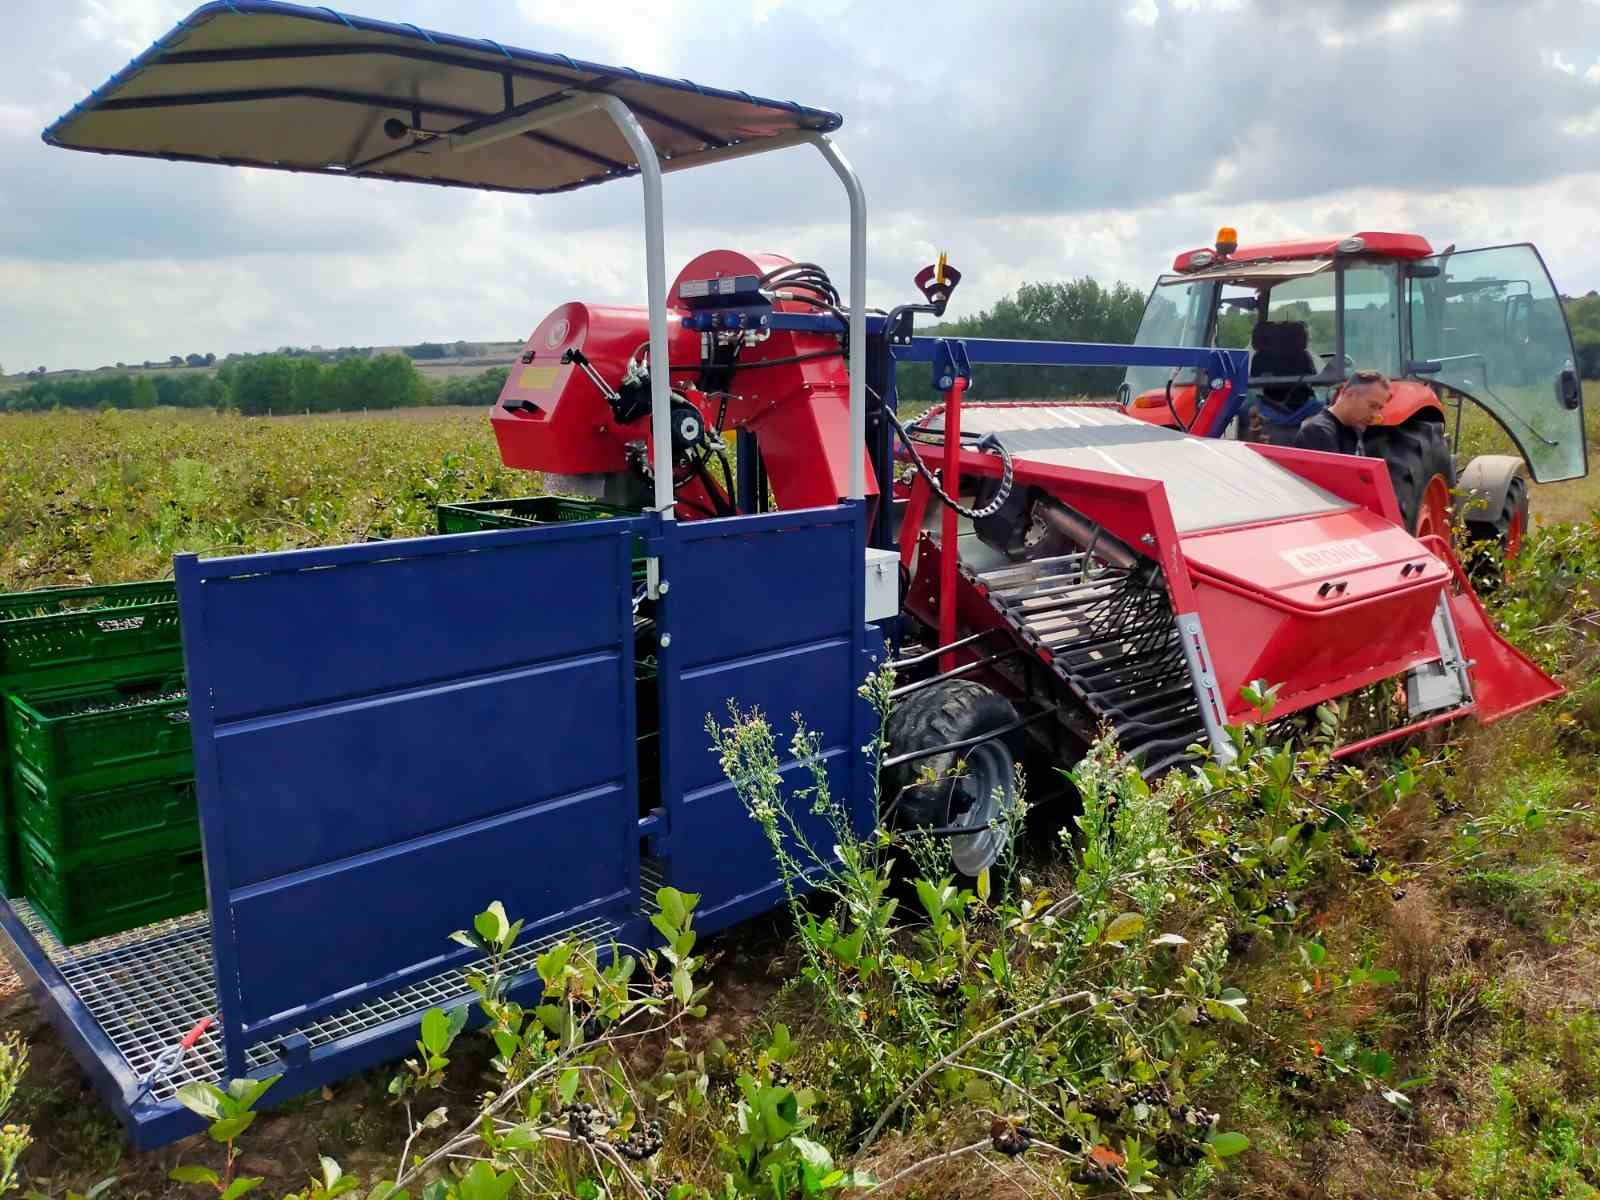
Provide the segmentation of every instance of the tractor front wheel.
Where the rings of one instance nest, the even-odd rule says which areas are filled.
[[[1510,480],[1499,512],[1487,520],[1471,520],[1466,523],[1470,541],[1494,541],[1504,559],[1511,559],[1519,554],[1530,523],[1529,491],[1526,478],[1518,474]]]
[[[1016,736],[998,732],[1016,723],[1018,713],[1008,700],[986,686],[960,679],[941,681],[912,693],[894,707],[886,727],[888,758],[998,734],[961,750],[929,754],[890,767],[883,772],[881,793],[885,819],[892,830],[902,831],[929,830],[948,840],[959,886],[974,888],[980,873],[987,870],[992,895],[1004,889],[1002,875],[1012,860],[1011,846],[1017,826]]]

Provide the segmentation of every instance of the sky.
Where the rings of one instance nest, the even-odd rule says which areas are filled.
[[[973,314],[1025,282],[1089,276],[1147,286],[1180,249],[1209,244],[1219,224],[1236,225],[1244,242],[1369,230],[1418,231],[1439,247],[1536,241],[1564,293],[1600,288],[1600,0],[871,0],[741,0],[719,5],[653,0],[344,0],[360,14],[789,99],[844,114],[836,140],[863,179],[869,211],[869,298],[880,307],[914,298],[911,276],[944,249],[965,275],[949,315]],[[637,180],[551,197],[522,197],[81,154],[44,146],[39,132],[191,11],[183,0],[4,0],[0,87],[0,366],[8,372],[281,347],[521,339],[559,302],[644,303],[645,283]],[[847,204],[835,178],[815,152],[801,148],[667,177],[668,277],[698,251],[723,246],[821,262],[843,287],[847,272]]]

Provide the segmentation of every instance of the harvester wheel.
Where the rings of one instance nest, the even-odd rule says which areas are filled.
[[[1454,464],[1441,423],[1423,418],[1389,430],[1383,443],[1382,450],[1406,527],[1417,537],[1432,534],[1448,538],[1450,529],[1450,494],[1455,482]]]
[[[881,794],[888,825],[900,831],[971,826],[974,831],[948,837],[959,886],[975,887],[979,873],[988,869],[991,894],[1002,891],[1017,819],[1015,735],[1000,735],[960,751],[930,755],[887,768],[883,773]],[[960,679],[942,681],[911,694],[893,708],[886,729],[888,757],[968,740],[1015,724],[1018,714],[1010,702],[986,686]]]

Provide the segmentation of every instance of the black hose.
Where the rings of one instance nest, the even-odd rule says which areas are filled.
[[[1014,467],[1010,453],[1001,441],[992,434],[981,437],[975,444],[978,449],[996,452],[1002,460],[1002,474],[998,490],[989,503],[977,508],[968,508],[944,491],[914,446],[911,434],[874,390],[869,391],[897,432],[910,457],[915,468],[941,501],[960,515],[974,521],[992,516],[997,513],[1010,497],[1014,481]]]

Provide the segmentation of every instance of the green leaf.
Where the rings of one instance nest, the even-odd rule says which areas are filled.
[[[262,1177],[247,1177],[241,1176],[234,1179],[223,1192],[220,1200],[236,1200],[254,1190],[264,1181]]]
[[[1367,982],[1376,986],[1388,986],[1398,982],[1400,978],[1399,972],[1392,969],[1383,968],[1370,970],[1367,977]]]
[[[1302,944],[1301,950],[1308,965],[1315,966],[1322,964],[1326,958],[1326,948],[1320,943],[1312,941]]]
[[[180,1087],[177,1093],[177,1099],[184,1107],[208,1120],[213,1120],[221,1116],[223,1094],[213,1086],[207,1083],[191,1082]]]
[[[230,1081],[227,1088],[228,1094],[236,1103],[238,1112],[249,1111],[267,1090],[282,1078],[281,1073],[260,1080],[244,1079],[235,1079]]]
[[[978,896],[984,903],[988,903],[991,893],[991,884],[990,869],[986,867],[981,870],[976,878],[976,891]]]
[[[942,910],[942,900],[940,890],[928,880],[919,878],[916,882],[915,886],[918,897],[925,911],[929,917],[938,917]]]
[[[470,949],[481,950],[485,949],[482,941],[473,933],[463,930],[457,930],[448,935],[450,940]]]
[[[829,1151],[821,1144],[799,1136],[789,1137],[789,1143],[797,1152],[805,1165],[821,1175],[834,1170],[834,1161]]]
[[[569,940],[558,943],[535,959],[536,970],[547,989],[553,988],[562,978],[566,971],[575,947]]]
[[[507,1150],[532,1150],[542,1144],[543,1138],[536,1124],[528,1122],[519,1125],[508,1131],[500,1141],[500,1148]]]
[[[564,1071],[559,1078],[557,1086],[558,1093],[563,1103],[568,1104],[572,1101],[577,1089],[580,1073],[576,1067]]]
[[[429,1130],[441,1127],[447,1122],[447,1106],[440,1105],[425,1115],[419,1123],[419,1129]],[[325,1164],[331,1160],[324,1159]]]
[[[680,1004],[687,1004],[691,998],[693,989],[691,975],[680,966],[673,971],[672,982],[674,995]]]
[[[1106,943],[1122,944],[1143,930],[1146,923],[1145,918],[1138,913],[1126,912],[1111,920],[1102,934],[1102,941]]]
[[[674,933],[683,926],[688,912],[684,896],[677,888],[665,887],[658,890],[656,898],[661,913],[670,924]],[[668,937],[673,936],[669,932]]]
[[[1243,1025],[1249,1025],[1249,1019],[1237,1005],[1210,999],[1205,999],[1204,1004],[1207,1012],[1212,1016]]]
[[[459,1200],[503,1200],[516,1180],[514,1172],[497,1173],[488,1162],[479,1159],[459,1182],[456,1189]]]
[[[325,1188],[332,1188],[344,1174],[339,1163],[329,1156],[320,1155],[320,1162]]]
[[[407,1190],[397,1188],[393,1180],[382,1180],[374,1184],[367,1194],[364,1200],[409,1200],[409,1194]]]
[[[485,941],[498,946],[503,942],[510,930],[510,923],[502,903],[498,900],[491,903],[486,910],[474,917],[474,928]]]
[[[216,1171],[209,1167],[201,1165],[185,1165],[174,1168],[169,1174],[169,1178],[176,1182],[188,1184],[209,1184],[215,1186],[220,1184],[220,1178]]]
[[[793,1050],[790,1032],[786,1024],[778,1023],[773,1030],[772,1037],[768,1047],[768,1057],[774,1062],[783,1062],[789,1058]]]
[[[1189,944],[1187,939],[1176,933],[1167,932],[1161,934],[1152,940],[1151,945],[1156,946],[1179,946]]]
[[[1216,1133],[1210,1139],[1209,1144],[1216,1155],[1220,1158],[1226,1158],[1238,1155],[1249,1148],[1250,1144],[1249,1139],[1242,1133],[1230,1131]]]
[[[253,1123],[256,1113],[246,1112],[236,1116],[219,1119],[212,1124],[208,1131],[212,1140],[219,1143],[225,1143],[233,1140]]]
[[[450,1037],[448,1016],[441,1008],[431,1008],[423,1014],[420,1024],[420,1038],[426,1050],[432,1055],[442,1056],[449,1047]]]

